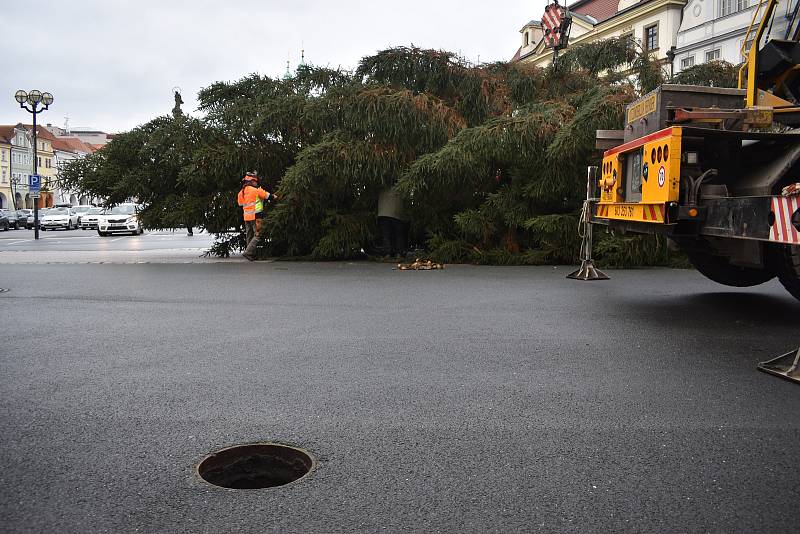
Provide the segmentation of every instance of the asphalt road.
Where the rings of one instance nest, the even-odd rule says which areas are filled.
[[[36,241],[33,230],[12,230],[0,233],[0,264],[7,263],[150,263],[206,261],[197,259],[213,244],[213,236],[196,229],[193,236],[188,236],[185,229],[172,230],[147,231],[142,235],[115,234],[101,238],[95,230],[56,230],[40,231],[40,238]]]
[[[0,265],[0,302],[5,313],[0,328],[0,530],[17,532],[796,532],[800,521],[798,454],[800,447],[800,386],[756,371],[756,363],[798,347],[798,304],[775,282],[745,291],[718,286],[692,271],[662,270],[611,271],[611,281],[587,283],[564,280],[565,268],[501,268],[454,266],[438,272],[398,272],[383,264],[357,263],[304,264],[275,262],[192,265]],[[194,467],[208,453],[230,444],[275,440],[309,449],[319,462],[315,471],[294,485],[262,490],[227,490],[199,481]]]

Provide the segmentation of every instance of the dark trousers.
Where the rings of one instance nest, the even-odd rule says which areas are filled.
[[[378,220],[382,238],[382,250],[385,255],[395,256],[405,253],[407,246],[407,222],[391,217],[386,217],[380,216]]]
[[[246,246],[249,246],[250,242],[255,238],[256,234],[256,220],[250,221],[245,221]]]

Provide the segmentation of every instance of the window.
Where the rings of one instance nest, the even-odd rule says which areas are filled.
[[[720,11],[722,16],[726,16],[748,8],[749,6],[749,0],[721,0],[721,7]]]
[[[716,50],[707,51],[705,54],[705,61],[707,62],[719,59],[720,57],[720,49],[714,49]]]
[[[653,51],[658,49],[658,23],[644,28],[644,40],[645,50],[649,51]]]
[[[690,57],[683,58],[681,61],[681,70],[694,66],[695,62],[695,60],[694,56],[688,56]]]
[[[37,156],[37,166],[39,167],[43,166],[42,165],[41,157]]]
[[[525,47],[529,46],[529,33],[526,31],[524,34],[524,45]]]

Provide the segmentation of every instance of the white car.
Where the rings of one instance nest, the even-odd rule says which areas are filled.
[[[79,226],[81,225],[82,217],[94,207],[90,205],[77,205],[72,207],[76,212],[78,216],[78,222]]]
[[[81,216],[80,221],[80,227],[83,229],[97,229],[98,227],[99,219],[104,216],[105,210],[102,208],[93,207]]]
[[[49,229],[65,228],[67,231],[78,227],[78,216],[74,209],[63,207],[57,207],[49,210],[40,221],[40,226],[42,231]]]
[[[27,215],[26,225],[26,229],[34,229],[34,215],[33,210],[26,210],[31,212]],[[40,208],[38,211],[38,215],[39,225],[41,229],[41,223],[44,217],[50,209],[48,208]]]
[[[136,213],[138,207],[134,204],[120,204],[110,209],[106,210],[105,214],[100,217],[98,221],[98,235],[105,236],[115,233],[130,233],[133,235],[145,233],[140,225]]]

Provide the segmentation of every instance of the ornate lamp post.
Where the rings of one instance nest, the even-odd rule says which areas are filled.
[[[29,92],[21,90],[16,91],[15,98],[22,108],[29,112],[33,115],[33,174],[37,176],[38,172],[37,149],[37,114],[48,109],[54,100],[53,95],[48,92],[42,92],[36,89]],[[35,239],[39,239],[38,202],[38,197],[34,202],[34,225]],[[44,107],[37,109],[40,104]]]
[[[19,185],[20,179],[17,177],[13,177],[12,175],[11,179],[12,189],[12,200],[14,208],[14,210],[17,210],[18,208],[16,200],[16,186]]]

